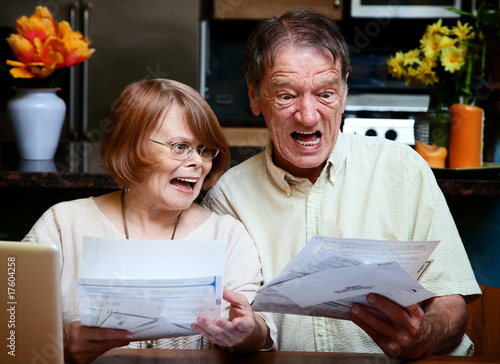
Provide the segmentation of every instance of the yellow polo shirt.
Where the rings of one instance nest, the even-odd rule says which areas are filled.
[[[320,176],[314,185],[308,179],[294,177],[272,163],[272,142],[269,141],[265,151],[229,170],[208,193],[202,203],[215,212],[232,214],[246,226],[259,251],[265,283],[279,274],[284,267],[304,246],[314,234],[342,238],[359,238],[388,240],[441,241],[431,257],[435,261],[421,281],[422,285],[438,295],[459,294],[466,296],[481,294],[459,235],[442,193],[428,164],[409,146],[380,138],[341,134]],[[350,321],[284,314],[273,314],[278,330],[278,350],[297,351],[376,352],[382,351],[361,329]],[[473,347],[466,335],[455,355],[470,355]]]

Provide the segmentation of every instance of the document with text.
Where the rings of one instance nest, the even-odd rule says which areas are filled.
[[[377,293],[404,307],[423,301],[436,295],[423,287],[418,281],[425,273],[432,263],[429,257],[439,243],[438,241],[392,241],[361,239],[348,239],[314,236],[295,258],[291,260],[278,276],[259,288],[252,304],[254,311],[269,312],[348,319],[351,306],[355,303],[368,305],[366,297],[369,292]]]
[[[218,241],[162,241],[105,239],[84,236],[82,247],[82,268],[81,277],[75,279],[82,325],[106,328],[112,328],[128,330],[133,334],[133,340],[155,339],[198,334],[190,326],[200,314],[212,319],[221,316],[222,298],[226,243]]]

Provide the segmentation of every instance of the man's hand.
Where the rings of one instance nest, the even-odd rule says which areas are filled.
[[[231,304],[229,311],[229,320],[218,317],[211,321],[204,316],[197,317],[197,322],[192,323],[191,327],[195,330],[214,343],[229,351],[241,353],[257,351],[263,348],[268,344],[272,347],[272,344],[266,323],[260,316],[255,314],[252,309],[245,296],[228,290],[224,289],[223,298]]]
[[[365,306],[358,304],[353,305],[350,317],[352,321],[365,331],[388,356],[400,359],[415,359],[434,354],[446,354],[455,348],[460,342],[466,330],[467,320],[466,304],[462,296],[454,295],[435,297],[424,302],[423,308],[416,304],[404,308],[379,295],[371,293],[367,298],[371,306],[381,313],[383,317],[372,312]]]
[[[64,340],[65,362],[83,364],[89,363],[107,351],[113,348],[128,345],[132,338],[132,334],[126,330],[108,329],[82,326],[80,321],[67,322],[63,324]]]

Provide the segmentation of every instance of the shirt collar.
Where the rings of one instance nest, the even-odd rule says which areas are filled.
[[[326,177],[333,184],[346,163],[348,147],[342,133],[339,133],[334,149],[327,161],[326,165],[321,174],[320,179]],[[290,182],[298,182],[303,180],[306,178],[297,177],[275,165],[272,159],[273,145],[271,138],[269,138],[265,149],[266,163],[267,169],[272,179],[280,189],[284,190],[289,196],[290,192]]]
[[[331,183],[334,184],[337,177],[345,166],[347,160],[348,150],[348,145],[343,134],[340,131],[333,151],[330,155],[327,161],[327,164],[323,172]]]

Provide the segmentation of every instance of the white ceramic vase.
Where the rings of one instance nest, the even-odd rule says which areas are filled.
[[[55,93],[61,89],[53,88],[54,89],[16,89],[16,95],[7,103],[7,108],[13,127],[21,160],[50,160],[54,158],[58,146],[66,111],[66,103]]]

